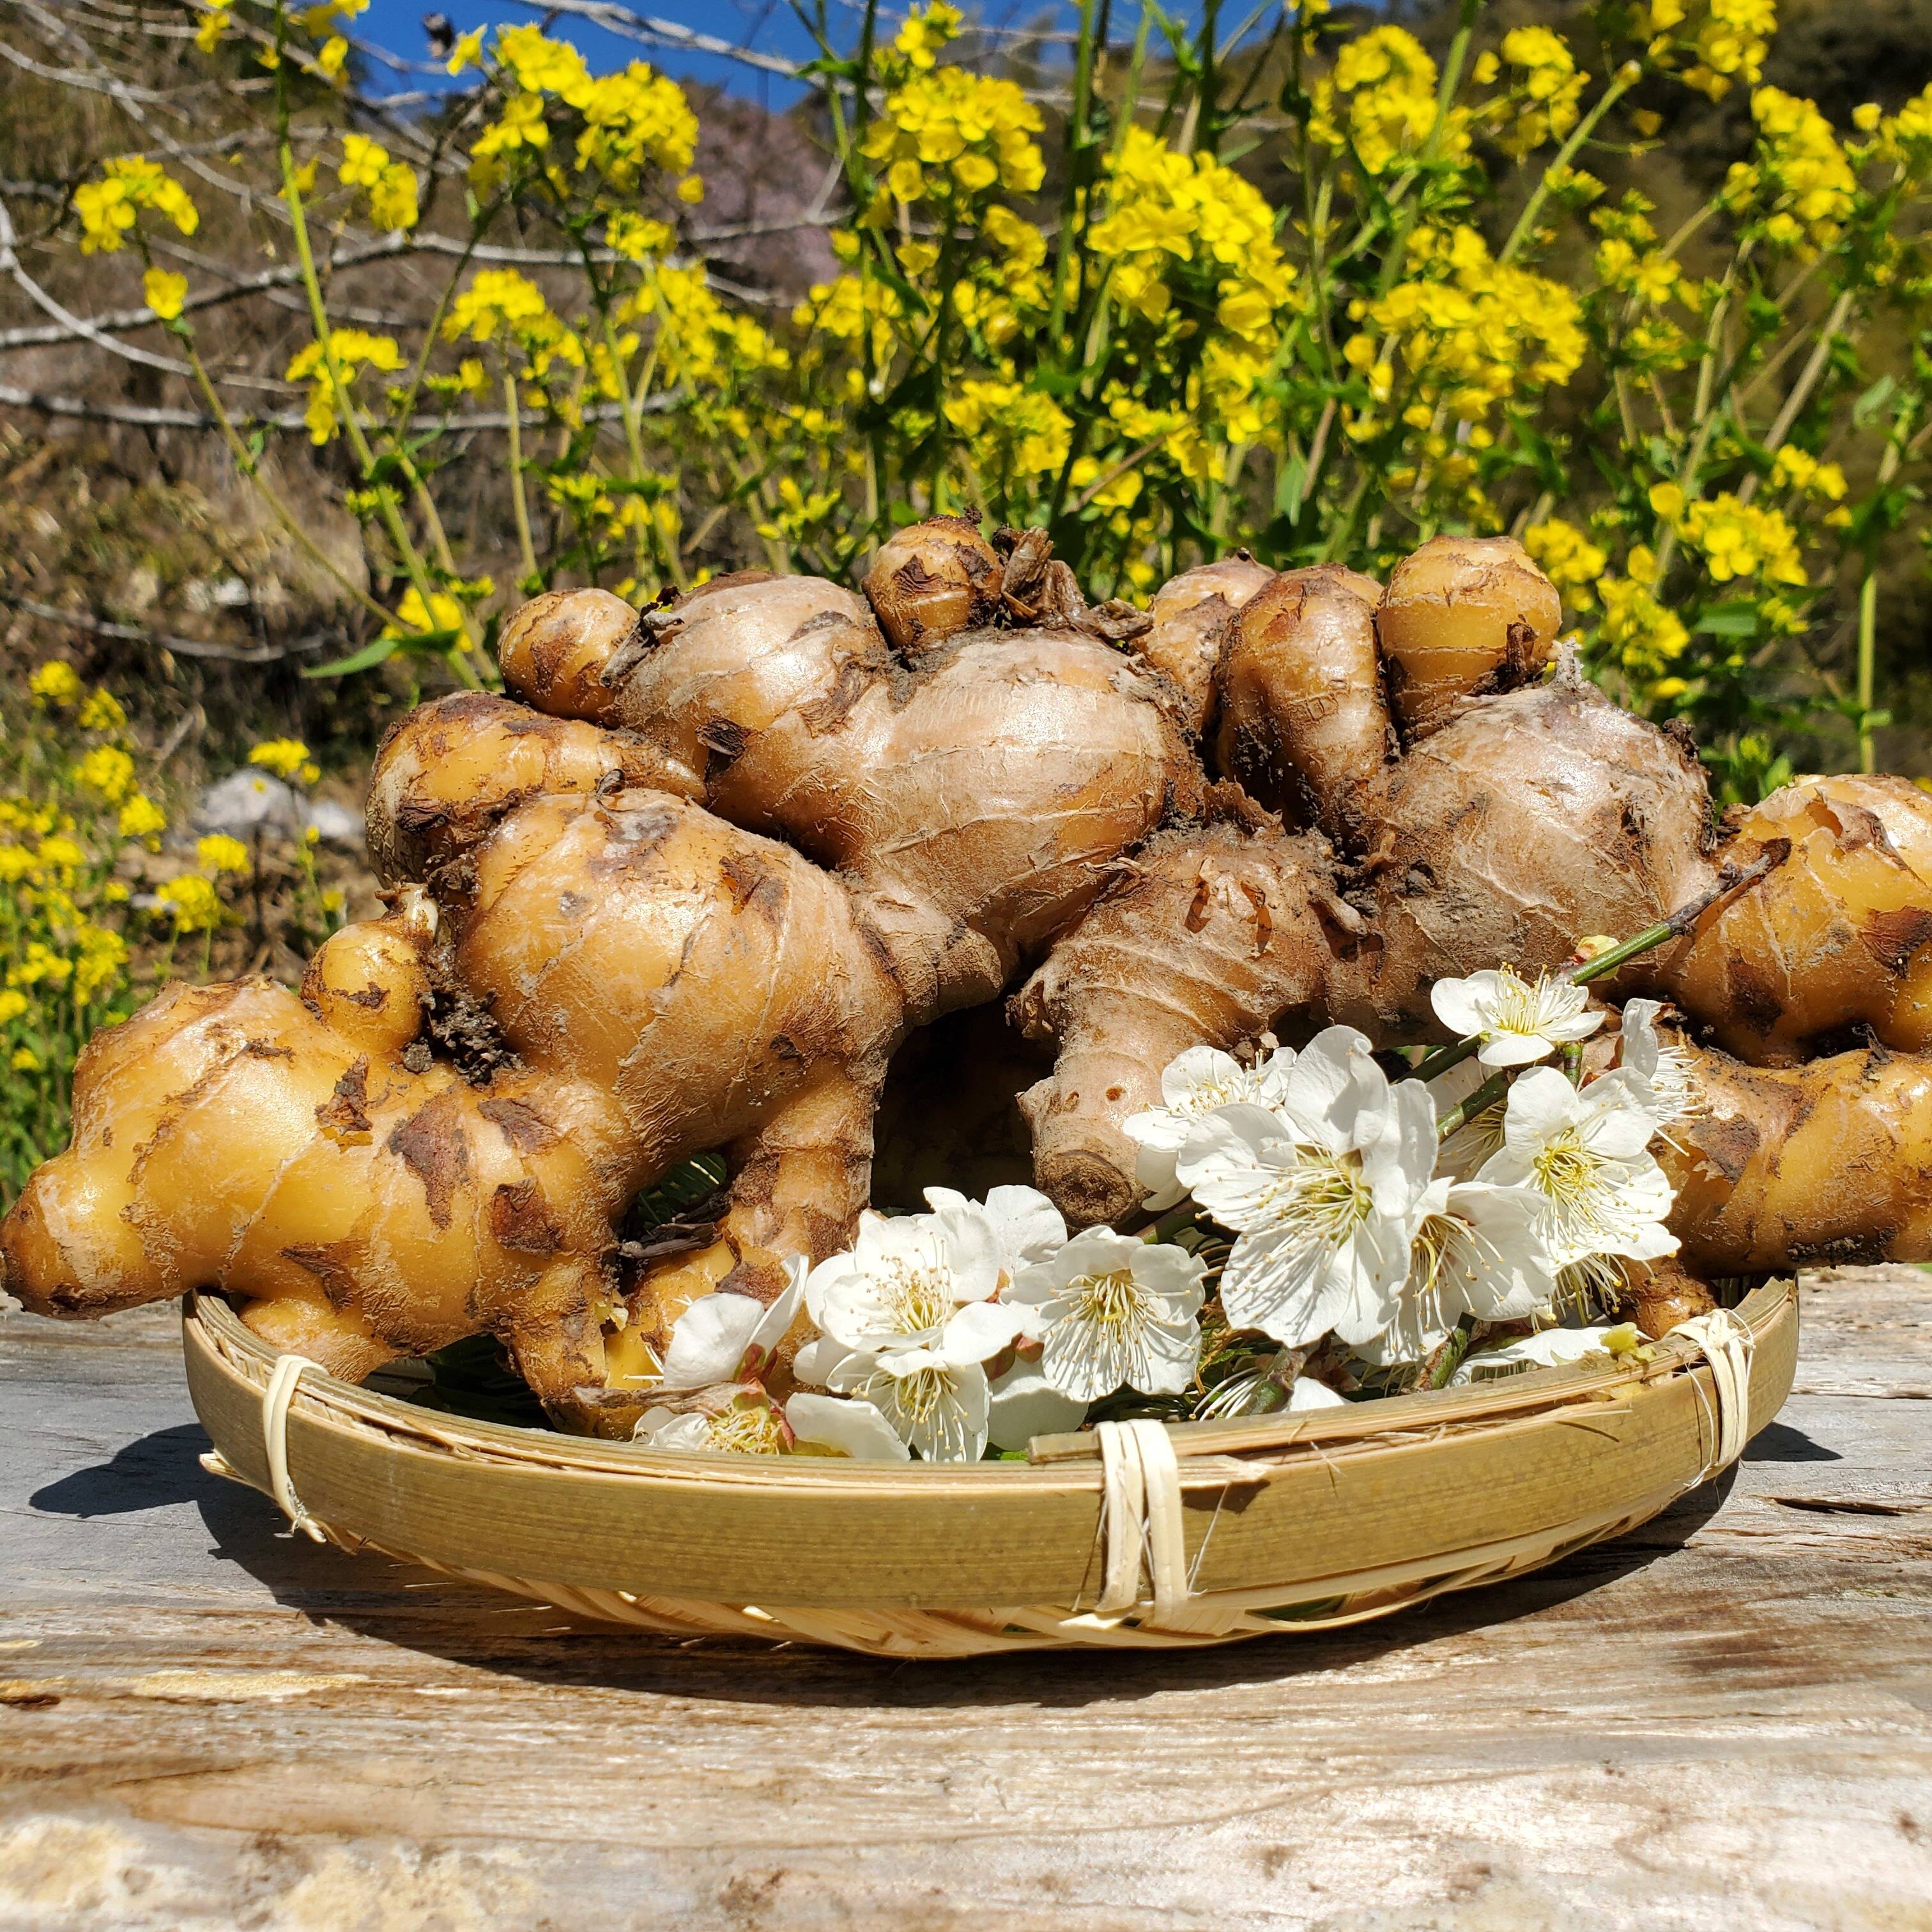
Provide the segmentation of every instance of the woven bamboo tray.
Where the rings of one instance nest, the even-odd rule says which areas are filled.
[[[277,1497],[307,1527],[351,1552],[369,1548],[595,1618],[654,1631],[805,1640],[884,1654],[944,1657],[1069,1645],[1185,1646],[1367,1620],[1433,1595],[1519,1574],[1642,1522],[1720,1468],[1778,1413],[1792,1384],[1799,1325],[1792,1284],[1758,1288],[1736,1311],[1736,1340],[1723,1348],[1674,1334],[1640,1367],[1533,1370],[1498,1382],[1304,1414],[1164,1429],[1150,1424],[1035,1441],[1029,1462],[943,1468],[678,1454],[449,1418],[307,1370],[296,1378],[218,1298],[191,1297],[184,1313],[187,1371],[195,1408],[217,1448],[210,1466]]]

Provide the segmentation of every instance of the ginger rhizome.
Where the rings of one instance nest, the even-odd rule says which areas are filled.
[[[370,787],[370,848],[393,910],[329,940],[296,994],[264,981],[172,990],[91,1046],[76,1072],[74,1146],[38,1172],[0,1230],[8,1286],[39,1310],[88,1315],[203,1287],[232,1294],[257,1332],[350,1378],[477,1332],[498,1336],[553,1414],[570,1426],[627,1432],[680,1312],[720,1286],[770,1301],[791,1258],[841,1249],[874,1187],[874,1113],[902,1048],[892,1130],[975,1161],[972,1138],[1026,1139],[1034,1174],[1076,1226],[1134,1216],[1142,1197],[1125,1120],[1151,1105],[1174,1054],[1346,1020],[1388,1043],[1440,1040],[1430,986],[1492,964],[1554,970],[1584,935],[1631,934],[1709,898],[1709,911],[1608,987],[1673,1001],[1698,1109],[1670,1150],[1683,1256],[1631,1284],[1634,1306],[1661,1322],[1706,1304],[1702,1280],[1830,1257],[1932,1256],[1932,800],[1892,779],[1804,779],[1721,828],[1689,746],[1619,710],[1552,656],[1560,610],[1550,583],[1508,539],[1432,539],[1378,584],[1333,566],[1278,574],[1243,556],[1186,572],[1138,611],[1088,605],[1042,537],[947,517],[902,530],[878,554],[860,595],[824,580],[743,572],[640,614],[602,591],[551,592],[514,614],[501,641],[507,697],[463,694],[420,706],[384,742]],[[667,1238],[622,1240],[628,1204],[692,1154],[724,1154],[724,1194]],[[1748,892],[1718,888],[1762,860]]]

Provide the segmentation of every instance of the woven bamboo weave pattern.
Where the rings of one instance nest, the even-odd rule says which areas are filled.
[[[1514,1576],[1637,1526],[1720,1468],[1774,1416],[1790,1388],[1798,1342],[1796,1292],[1776,1283],[1703,1332],[1669,1337],[1640,1368],[1538,1371],[1496,1384],[1299,1415],[1040,1439],[1031,1463],[943,1470],[676,1455],[450,1418],[285,1366],[211,1298],[190,1303],[184,1326],[190,1387],[222,1472],[261,1489],[345,1550],[374,1550],[602,1622],[659,1633],[803,1641],[889,1655],[941,1658],[1056,1646],[1184,1647],[1364,1622],[1436,1595]]]

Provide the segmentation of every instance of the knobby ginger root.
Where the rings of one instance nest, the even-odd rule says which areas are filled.
[[[1346,847],[1367,830],[1373,793],[1394,744],[1377,653],[1376,619],[1382,589],[1372,580],[1335,565],[1282,574],[1242,604],[1219,667],[1219,707],[1213,742],[1216,766],[1264,807],[1292,814]]]
[[[1932,797],[1902,778],[1849,776],[1801,779],[1784,787],[1744,816],[1725,854],[1740,866],[1755,859],[1774,841],[1790,842],[1791,854],[1760,886],[1716,908],[1667,958],[1665,979],[1676,1000],[1708,1022],[1716,1042],[1756,1064],[1791,1064],[1858,1028],[1883,1045],[1910,1052],[1932,1048]]]
[[[1348,914],[1336,898],[1330,855],[1320,843],[1222,823],[1199,833],[1166,833],[1143,853],[1126,882],[1061,941],[1013,1003],[1028,1036],[1058,1043],[1054,1071],[1022,1096],[1020,1106],[1032,1128],[1036,1178],[1076,1226],[1120,1219],[1138,1204],[1135,1148],[1122,1130],[1129,1117],[1159,1102],[1160,1072],[1171,1059],[1196,1043],[1231,1048],[1274,1023],[1292,1027],[1316,1007],[1332,958],[1327,919]],[[1150,998],[1150,967],[1157,973],[1157,995]]]
[[[1670,1222],[1682,1243],[1679,1260],[1702,1280],[1817,1265],[1932,1258],[1932,1058],[1873,1048],[1834,1055],[1796,1068],[1755,1068],[1680,1037],[1698,1099],[1697,1111],[1659,1146],[1659,1158],[1678,1195]]]
[[[1414,743],[1449,722],[1464,700],[1474,694],[1508,689],[1536,676],[1547,661],[1561,620],[1561,598],[1549,580],[1514,538],[1438,536],[1426,542],[1393,571],[1376,620],[1395,711],[1406,739]]]
[[[1436,1036],[1430,983],[1496,964],[1551,970],[1586,934],[1635,932],[1712,890],[1730,864],[1790,846],[1786,862],[1613,988],[1664,992],[1742,1058],[1688,1043],[1710,1105],[1679,1130],[1678,1227],[1691,1277],[1782,1267],[1809,1256],[1932,1253],[1932,1061],[1875,1048],[1780,1067],[1856,1028],[1898,1048],[1926,1045],[1932,832],[1919,794],[1889,781],[1804,781],[1756,808],[1724,844],[1697,763],[1678,739],[1622,713],[1564,668],[1536,683],[1559,619],[1555,590],[1508,540],[1437,539],[1394,570],[1387,590],[1330,567],[1278,575],[1243,557],[1190,572],[1156,595],[1150,616],[1085,604],[1042,537],[941,519],[892,538],[868,580],[873,602],[825,580],[746,572],[641,613],[596,590],[533,599],[502,631],[507,697],[455,696],[419,708],[386,740],[370,786],[370,845],[394,910],[328,942],[296,996],[261,981],[172,992],[88,1048],[76,1076],[74,1148],[40,1169],[0,1230],[8,1286],[41,1311],[89,1314],[204,1286],[234,1294],[257,1332],[348,1375],[480,1331],[500,1336],[554,1414],[574,1426],[627,1431],[682,1309],[719,1287],[772,1299],[791,1258],[844,1246],[869,1191],[874,1114],[890,1059],[911,1031],[1002,998],[1053,1066],[1023,1092],[1035,1173],[1076,1225],[1132,1214],[1142,1196],[1124,1120],[1154,1102],[1175,1053],[1348,1019],[1384,1042]],[[704,1223],[632,1253],[617,1238],[629,1202],[690,1154],[723,1150],[728,1186]],[[1664,1270],[1648,1298],[1656,1319],[1698,1297]],[[975,1090],[976,1134],[998,1138],[1006,1110]]]

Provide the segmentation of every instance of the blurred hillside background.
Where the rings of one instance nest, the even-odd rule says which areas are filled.
[[[853,576],[894,524],[970,502],[1004,521],[1044,523],[1092,596],[1143,598],[1174,570],[1240,544],[1282,566],[1332,557],[1372,572],[1438,530],[1514,532],[1559,582],[1592,672],[1624,702],[1696,732],[1723,797],[1751,799],[1796,770],[1859,765],[1932,776],[1932,607],[1921,500],[1932,361],[1932,273],[1923,253],[1932,136],[1932,0],[1653,0],[1588,7],[1514,0],[1378,9],[1081,3],[904,10],[845,0],[448,4],[426,14],[413,0],[0,0],[0,1199],[64,1131],[68,1073],[80,1041],[172,976],[266,969],[291,977],[323,932],[375,904],[357,830],[360,788],[382,729],[423,694],[491,679],[496,624],[532,589],[597,580],[639,602],[747,565]]]

